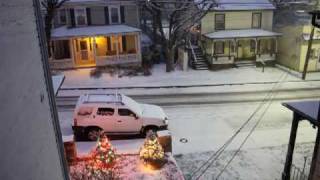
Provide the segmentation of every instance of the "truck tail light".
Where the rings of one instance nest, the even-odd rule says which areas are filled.
[[[74,126],[77,126],[77,120],[78,119],[74,118]]]

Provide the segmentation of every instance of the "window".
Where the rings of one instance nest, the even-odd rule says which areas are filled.
[[[114,112],[114,109],[112,108],[98,108],[97,113],[97,115],[104,116],[113,116]]]
[[[118,7],[110,7],[110,20],[111,24],[119,24],[120,22],[120,8]]]
[[[79,9],[75,9],[76,23],[76,25],[81,26],[85,25],[87,24],[86,13],[86,9],[84,8],[77,8]]]
[[[223,14],[216,14],[215,17],[215,30],[225,30],[225,15]]]
[[[118,114],[121,116],[128,116],[135,117],[135,112],[134,114],[131,110],[127,109],[118,109]]]
[[[215,42],[214,46],[215,44],[215,54],[224,54],[224,42],[220,41],[221,42]]]
[[[252,16],[252,28],[261,28],[261,20],[262,14],[260,13],[253,13]]]
[[[313,48],[312,48],[310,52],[310,58],[314,59],[318,58],[317,55],[318,57],[317,49]]]
[[[52,46],[53,51],[54,59],[58,60],[61,59],[67,59],[71,58],[70,51],[69,40],[56,40],[58,41],[53,41]]]
[[[93,110],[93,108],[91,107],[83,107],[79,109],[78,114],[80,116],[88,116],[92,114]]]
[[[57,12],[59,12],[59,22],[61,25],[65,25],[66,23],[66,9],[61,9]]]

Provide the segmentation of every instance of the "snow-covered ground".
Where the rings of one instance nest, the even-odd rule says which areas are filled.
[[[155,87],[178,86],[187,86],[210,85],[240,84],[253,83],[259,83],[278,82],[284,71],[277,68],[266,68],[264,73],[261,68],[251,67],[235,68],[217,71],[198,71],[190,69],[187,71],[175,70],[174,72],[166,73],[165,70],[165,65],[162,64],[158,65],[154,65],[151,76],[139,76],[127,77],[129,76],[119,77],[117,73],[112,75],[108,73],[103,73],[99,78],[90,76],[91,72],[95,69],[79,69],[59,72],[66,76],[65,81],[62,86],[62,88],[95,88],[99,87],[108,88],[118,88],[141,87]],[[320,73],[308,73],[307,79],[311,80],[320,79]],[[286,81],[301,81],[298,77],[290,74],[286,79]]]
[[[173,140],[173,151],[184,174],[187,175],[191,172],[191,168],[199,167],[203,161],[214,152],[218,150],[237,130],[248,118],[260,103],[236,103],[234,104],[196,105],[174,106],[163,107],[165,111],[170,118],[169,127]],[[284,159],[286,155],[286,149],[289,138],[292,118],[292,112],[283,107],[280,102],[276,101],[271,106],[254,132],[250,137],[240,153],[235,159],[222,179],[260,179],[280,179],[283,166]],[[294,157],[294,164],[301,166],[303,156],[307,156],[311,159],[312,143],[315,141],[316,131],[310,124],[305,121],[300,123],[296,141],[300,145]],[[230,156],[238,147],[263,112],[260,110],[244,130],[237,136],[232,144],[226,150],[224,154],[217,164],[210,168],[204,179],[210,179],[213,173],[215,176]],[[63,133],[70,134],[70,127],[71,111],[59,113]],[[181,142],[181,138],[188,141],[185,143]],[[121,148],[115,141],[115,146]]]

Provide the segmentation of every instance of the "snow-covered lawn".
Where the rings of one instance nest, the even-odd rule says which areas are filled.
[[[60,71],[66,78],[61,88],[77,88],[81,87],[90,88],[96,87],[111,88],[146,87],[151,87],[182,86],[212,85],[231,84],[261,83],[268,82],[277,82],[284,72],[277,68],[265,68],[265,72],[263,73],[261,68],[251,67],[235,68],[217,71],[197,71],[190,69],[187,71],[175,70],[174,72],[166,73],[164,64],[154,65],[151,76],[146,76],[120,77],[116,74],[112,75],[108,73],[103,73],[99,78],[90,76],[91,72],[95,69],[81,69],[64,71]],[[320,79],[320,73],[309,73],[306,79]],[[298,77],[289,74],[287,81],[300,81]]]

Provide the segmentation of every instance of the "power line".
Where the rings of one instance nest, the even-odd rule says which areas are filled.
[[[276,94],[274,94],[270,97],[272,98],[266,103],[269,103],[266,108],[260,116],[256,123],[255,124],[252,128],[249,133],[243,141],[239,147],[233,155],[232,158],[231,158],[220,172],[217,177],[216,180],[218,180],[218,179],[230,164],[240,151],[241,149],[247,141],[256,128],[259,124],[266,113],[270,107]],[[287,73],[283,80],[276,85],[280,86],[283,81],[287,78],[288,74]]]
[[[268,94],[267,94],[263,100],[256,109],[251,115],[248,119],[234,134],[234,135],[229,138],[222,147],[219,148],[213,155],[209,157],[207,161],[205,162],[199,167],[191,173],[191,178],[197,173],[205,166],[208,164],[210,164],[202,171],[201,175],[196,178],[197,179],[201,177],[205,172],[212,164],[215,160],[219,158],[219,157],[223,152],[226,148],[241,131],[252,119],[255,115],[263,106],[272,94],[275,88],[277,87],[278,83],[284,80],[283,77],[286,73],[285,73],[281,75],[279,79],[271,89]]]

